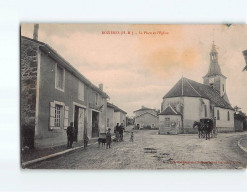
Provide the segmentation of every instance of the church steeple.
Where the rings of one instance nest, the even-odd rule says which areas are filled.
[[[209,85],[215,89],[225,100],[229,102],[229,101],[226,94],[226,77],[222,74],[221,69],[218,63],[218,53],[216,49],[216,46],[213,41],[212,47],[209,56],[210,54],[210,63],[209,68],[207,73],[204,77],[203,76],[204,84]]]
[[[216,45],[214,44],[214,40],[213,42],[210,54],[210,65],[208,71],[208,72],[205,76],[205,77],[207,76],[208,77],[213,76],[220,75],[224,76],[221,71],[221,69],[218,63],[218,53],[216,49]]]

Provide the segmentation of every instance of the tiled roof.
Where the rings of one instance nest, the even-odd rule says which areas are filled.
[[[180,115],[180,113],[178,112],[173,108],[169,105],[166,109],[159,114],[160,115]]]
[[[147,114],[151,115],[155,117],[159,117],[158,116],[153,114],[149,112],[145,112],[135,117],[136,118],[137,118],[143,115]]]
[[[142,108],[134,111],[133,112],[141,111],[148,110],[155,110],[153,109],[142,106]]]
[[[174,86],[163,98],[180,97],[199,97],[204,98],[209,100],[217,107],[225,108],[229,109],[233,109],[230,104],[229,102],[228,102],[222,97],[220,95],[217,91],[210,86],[203,84],[197,82],[186,78],[182,77]]]
[[[123,112],[121,113],[127,114],[127,112],[126,112],[115,105],[111,103],[107,102],[107,107],[113,108],[114,110],[114,112]]]

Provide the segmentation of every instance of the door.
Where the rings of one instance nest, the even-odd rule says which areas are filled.
[[[84,109],[79,107],[78,112],[78,134],[77,136],[79,140],[82,140],[83,139],[84,127],[84,117],[85,113]]]
[[[92,137],[98,137],[99,135],[99,113],[94,111],[92,111]]]

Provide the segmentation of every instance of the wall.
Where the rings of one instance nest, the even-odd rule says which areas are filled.
[[[126,129],[126,114],[125,114],[121,112],[114,112],[114,125],[115,127],[118,122],[120,126],[121,124],[122,122],[123,124]]]
[[[206,106],[207,110],[207,115],[209,119],[210,117],[210,104],[209,100],[203,98],[193,97],[184,97],[184,106],[183,119],[184,129],[184,133],[197,133],[197,129],[193,129],[193,125],[194,121],[198,121],[202,118],[205,118],[204,112],[204,108],[202,103],[200,99],[202,99]]]
[[[242,121],[235,119],[234,120],[234,127],[235,131],[243,131],[243,121]]]
[[[182,124],[181,115],[159,115],[159,134],[176,134],[183,133],[182,126]],[[170,125],[168,128],[165,123],[165,118],[169,118],[170,120]],[[173,124],[175,125],[172,125]]]
[[[109,126],[106,128],[111,128],[111,133],[115,132],[114,131],[114,127],[116,126],[114,123],[114,109],[110,107],[107,107],[107,117],[109,120]]]
[[[217,110],[219,110],[220,114],[220,120],[216,120],[216,127],[219,133],[220,132],[227,132],[234,131],[234,111],[232,110],[216,107],[214,109],[214,116],[217,117]],[[227,114],[229,110],[230,114],[230,118],[229,122],[227,119],[229,118],[227,118],[228,114]]]
[[[143,127],[150,126],[151,128],[152,124],[155,124],[155,127],[158,127],[159,122],[158,117],[156,117],[148,113],[146,113],[140,116],[135,118],[135,125],[139,124],[140,126],[142,125]]]
[[[21,82],[20,95],[20,99],[21,121],[20,119],[21,125],[21,131],[22,145],[25,146],[33,147],[36,121],[35,119],[36,115],[36,102],[37,84],[37,80],[38,58],[38,45],[28,40],[21,38],[21,47],[20,60],[21,58],[20,66]]]
[[[136,111],[135,114],[135,116],[139,116],[140,115],[147,112],[153,114],[153,115],[157,115],[157,112],[154,110],[139,110],[141,111]]]

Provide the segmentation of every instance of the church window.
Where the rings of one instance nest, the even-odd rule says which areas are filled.
[[[204,105],[204,114],[206,118],[207,116],[207,107],[208,106]]]
[[[220,113],[218,109],[217,112],[217,120],[220,120]]]
[[[228,119],[227,117],[228,121],[230,121],[230,112],[228,110],[228,117],[227,115]]]

